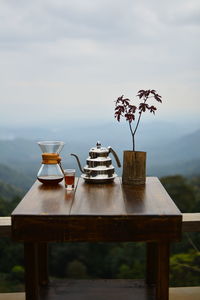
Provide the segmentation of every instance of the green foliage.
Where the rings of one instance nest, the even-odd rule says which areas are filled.
[[[194,187],[195,193],[196,201],[194,209],[194,212],[200,212],[200,176],[194,176],[189,179],[190,184]]]
[[[67,265],[66,274],[66,276],[69,278],[79,279],[83,279],[88,278],[87,271],[87,269],[85,265],[81,262],[77,260],[75,260],[71,262]]]
[[[19,292],[23,292],[24,290],[24,284],[11,280],[9,274],[5,273],[0,273],[0,293],[6,293]]]
[[[190,249],[194,249],[194,245],[196,245],[196,248],[200,249],[200,232],[194,232],[190,233],[182,233],[182,238],[180,242],[178,242],[172,243],[171,248],[171,253],[175,254],[182,253],[187,253]]]
[[[137,264],[135,263],[140,263],[140,275],[144,274],[145,252],[145,248],[143,243],[132,243],[128,242],[130,243],[122,243],[114,244],[106,256],[106,264],[108,269],[107,273],[110,274],[109,278],[120,278],[121,270],[120,271],[121,266],[132,266]],[[137,278],[135,277],[129,277],[132,278]]]
[[[0,180],[0,196],[6,200],[7,201],[12,201],[14,196],[18,195],[22,195],[22,191],[14,186],[11,185]]]
[[[10,276],[11,279],[17,282],[24,283],[24,267],[20,265],[14,265],[16,266],[12,267],[11,271]]]
[[[200,283],[200,252],[192,251],[191,251],[187,253],[181,253],[173,255],[170,259],[170,282],[171,286],[191,286],[196,285],[197,287]]]
[[[170,176],[161,178],[161,181],[164,186],[173,200],[181,211],[182,212],[194,212],[196,207],[196,201],[195,189],[193,185],[189,183],[189,181],[185,178],[184,177],[179,175],[174,175],[176,176]]]
[[[0,181],[0,216],[9,216],[14,209],[22,198],[23,192],[19,189],[11,185],[4,182]]]
[[[74,261],[78,261],[85,265],[88,260],[89,254],[90,256],[89,248],[89,244],[87,243],[57,243],[55,244],[51,243],[49,249],[50,258],[49,261],[50,272],[53,276],[60,277],[65,277],[67,268],[68,268],[68,264]]]
[[[11,167],[5,166],[7,165],[0,164],[0,180],[1,182],[5,182],[10,185],[12,186],[11,193],[13,189],[18,190],[18,192],[20,192],[28,190],[33,183],[34,181],[34,177],[32,177],[23,173],[23,169],[22,171],[17,171]],[[8,188],[7,190],[4,194],[7,198],[10,193],[10,191]],[[3,192],[2,190],[1,193]]]
[[[138,278],[136,279],[144,278],[144,275],[142,271],[143,269],[143,267],[139,261],[135,261],[133,265],[130,266],[125,264],[120,265],[119,269],[119,273],[117,274],[117,278],[121,279],[122,278],[127,279]]]
[[[12,268],[16,265],[23,265],[24,261],[23,252],[23,244],[15,243],[8,238],[1,238],[0,241],[0,272],[6,273],[10,273]]]
[[[9,202],[4,199],[5,198],[0,197],[0,216],[9,216],[14,209],[20,201],[21,197],[16,196],[11,200],[13,201],[9,201]]]
[[[50,271],[52,276],[61,277],[70,277],[69,267],[74,269],[74,262],[76,262],[76,268],[77,266],[77,261],[79,262],[79,266],[85,267],[84,276],[91,278],[124,278],[121,270],[121,266],[131,266],[131,273],[133,277],[129,278],[140,278],[144,277],[145,248],[143,243],[69,243],[65,244],[51,244],[50,251]]]

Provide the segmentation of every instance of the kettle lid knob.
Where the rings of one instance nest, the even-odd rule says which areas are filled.
[[[97,147],[97,149],[99,149],[101,148],[101,144],[98,140],[96,145]]]

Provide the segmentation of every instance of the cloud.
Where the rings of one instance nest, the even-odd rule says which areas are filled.
[[[198,98],[200,94],[200,89],[198,85],[200,75],[199,56],[200,47],[199,36],[200,31],[199,22],[200,0],[170,0],[166,1],[150,0],[69,0],[1,0],[0,5],[0,60],[1,70],[0,74],[1,100],[10,104],[15,102],[16,108],[19,101],[22,106],[28,98],[32,106],[31,113],[38,110],[38,103],[45,98],[53,100],[59,97],[59,101],[66,105],[65,94],[68,94],[70,99],[81,99],[86,95],[87,110],[94,109],[91,105],[94,98],[102,103],[124,91],[128,93],[133,90],[145,87],[161,88],[165,91],[171,90],[167,94],[176,104],[177,100],[171,88],[177,89],[176,95],[181,95],[183,102],[190,96],[189,90],[193,87],[193,98]],[[181,91],[186,84],[185,95]],[[69,107],[74,106],[68,102]]]
[[[82,39],[97,41],[104,43],[122,43],[126,44],[151,43],[163,39],[170,28],[174,28],[173,24],[188,26],[190,24],[199,24],[199,5],[197,1],[168,1],[164,2],[154,1],[111,0],[107,1],[103,0],[77,0],[71,1],[67,0],[63,1],[47,0],[24,1],[4,1],[0,3],[1,8],[0,31],[1,43],[7,44],[12,47],[22,44],[39,43],[44,44],[50,42],[56,42],[63,39]]]
[[[168,24],[170,23],[173,25],[181,26],[184,28],[194,26],[200,27],[200,2],[195,0],[190,0],[192,1],[182,1],[179,5],[175,4],[173,9],[172,11],[167,13],[166,15],[166,19]]]

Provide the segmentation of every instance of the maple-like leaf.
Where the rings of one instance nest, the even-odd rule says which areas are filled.
[[[145,112],[147,108],[148,109],[149,108],[148,104],[144,103],[140,103],[139,108],[139,109],[141,112]]]
[[[119,111],[116,111],[115,114],[115,118],[116,118],[119,123],[120,121],[120,119],[121,115]]]
[[[155,114],[155,111],[158,109],[154,106],[150,106],[149,109],[151,113]]]
[[[139,96],[140,99],[144,96],[146,91],[144,90],[139,90],[137,96]]]
[[[154,97],[155,99],[156,100],[161,103],[162,103],[161,97],[162,98],[160,95],[156,94],[155,95]]]
[[[122,101],[123,97],[123,95],[119,97],[118,97],[116,101],[115,100],[116,105]]]
[[[129,121],[131,123],[135,118],[135,116],[133,114],[127,113],[125,115],[127,121]]]
[[[117,106],[116,106],[115,110],[117,111],[124,112],[124,106],[120,105],[119,105]]]
[[[137,107],[133,105],[131,105],[129,104],[128,112],[134,114],[136,111]]]

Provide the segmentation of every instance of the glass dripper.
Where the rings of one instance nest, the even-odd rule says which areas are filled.
[[[42,141],[37,143],[42,151],[42,164],[37,175],[38,180],[44,184],[56,184],[62,181],[64,177],[64,176],[61,165],[61,159],[59,155],[64,145],[64,142],[60,141]]]

